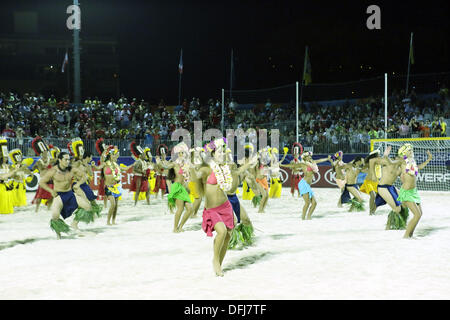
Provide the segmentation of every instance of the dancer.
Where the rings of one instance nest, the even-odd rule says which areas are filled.
[[[188,186],[190,192],[191,202],[193,199],[193,213],[190,218],[196,218],[199,208],[201,204],[204,193],[204,191],[201,184],[197,183],[193,180],[190,180]],[[191,162],[197,171],[202,167],[207,165],[203,161],[201,156],[201,152],[204,151],[202,147],[197,147],[190,150],[191,154]]]
[[[419,170],[422,170],[432,159],[432,155],[430,151],[427,151],[428,158],[418,166],[415,160],[412,145],[407,143],[402,146],[398,151],[399,156],[403,157],[403,161],[401,167],[401,173],[400,177],[402,182],[402,185],[399,192],[399,196],[397,200],[401,201],[414,215],[408,224],[403,238],[411,238],[418,223],[423,213],[421,206],[421,201],[417,191],[416,180]]]
[[[153,190],[153,193],[154,191],[156,199],[158,196],[158,192],[161,191],[161,199],[164,199],[164,195],[166,192],[167,185],[168,181],[166,179],[167,174],[167,170],[163,167],[161,160],[165,161],[168,150],[167,146],[166,146],[162,144],[158,146],[157,151],[157,156],[155,157],[156,163],[154,168],[155,172],[156,178],[155,186]]]
[[[369,205],[369,214],[373,215],[376,209],[375,200],[376,197],[379,178],[381,177],[381,166],[375,162],[379,158],[380,150],[374,150],[365,158],[364,162],[365,164],[362,172],[367,172],[367,175],[363,183],[360,188],[360,191],[369,195],[370,196]]]
[[[10,178],[15,175],[19,168],[11,169],[8,163],[8,156],[7,139],[3,137],[0,137],[0,214],[10,214],[14,213],[13,198],[13,186]]]
[[[331,165],[332,165],[333,172],[335,172],[335,179],[336,183],[340,190],[340,194],[337,206],[339,207],[337,208],[342,208],[341,196],[345,189],[346,179],[344,169],[345,162],[344,164],[343,159],[343,152],[339,151],[336,153],[331,157],[332,161]]]
[[[118,209],[119,201],[123,192],[121,181],[121,171],[127,168],[121,168],[117,162],[119,155],[120,155],[117,147],[113,146],[108,146],[106,150],[106,154],[104,163],[100,165],[104,179],[105,187],[105,194],[107,198],[110,202],[110,208],[108,212],[107,219],[107,225],[115,225]]]
[[[31,171],[35,172],[36,168],[38,170],[41,177],[44,176],[49,169],[52,168],[51,159],[49,155],[49,151],[48,147],[44,141],[39,135],[32,140],[32,147],[37,156],[41,157],[36,161],[31,170]],[[42,200],[45,200],[48,208],[50,210],[53,199],[52,194],[44,189],[39,185],[33,200],[32,199],[32,204],[36,203],[36,208],[35,212],[38,212]],[[49,181],[48,185],[51,189],[53,185],[51,181]]]
[[[169,170],[168,174],[168,178],[172,183],[170,188],[170,192],[167,198],[169,208],[174,208],[176,205],[176,210],[174,220],[174,224],[173,233],[179,233],[184,231],[182,228],[192,213],[192,206],[188,191],[186,190],[186,186],[190,179],[190,167],[191,169],[189,150],[187,146],[184,142],[179,142],[173,149],[173,154],[176,159],[173,161],[168,162],[167,160],[162,161],[164,168]],[[181,219],[181,217],[184,209],[186,211]]]
[[[129,190],[134,193],[134,205],[136,206],[141,192],[145,193],[145,197],[149,206],[150,202],[150,193],[148,179],[147,171],[146,156],[143,149],[133,141],[130,145],[130,149],[135,160],[134,164],[132,165],[133,171],[133,179]]]
[[[98,194],[98,198],[102,198],[104,203],[104,208],[107,208],[107,205],[108,199],[105,193],[105,186],[104,175],[102,171],[104,161],[107,154],[106,149],[107,151],[107,147],[105,143],[103,138],[101,138],[96,141],[96,149],[100,157],[100,158],[97,165],[93,167],[97,170],[101,170],[100,178],[99,181]]]
[[[302,212],[302,220],[306,220],[311,220],[312,215],[317,205],[317,202],[315,198],[311,187],[314,176],[319,170],[317,164],[327,161],[331,162],[331,157],[315,160],[313,160],[312,156],[312,152],[306,151],[301,155],[302,162],[300,162],[300,168],[304,174],[303,177],[298,184],[298,188],[301,196],[302,196],[305,203]]]
[[[61,239],[61,232],[69,233],[70,229],[69,226],[63,221],[71,216],[75,211],[81,208],[87,212],[90,211],[90,205],[88,201],[74,193],[72,189],[72,183],[75,173],[80,174],[79,169],[71,167],[69,154],[65,152],[61,152],[58,157],[57,165],[49,169],[41,179],[39,185],[42,188],[51,194],[54,199],[51,209],[52,217],[50,221],[50,227],[57,233],[57,239]],[[78,221],[74,218],[71,226],[76,230],[78,230]],[[54,185],[53,188],[50,187],[49,182],[53,181]],[[75,187],[75,188],[79,188],[79,181]],[[59,217],[62,216],[64,220]]]
[[[242,187],[243,193],[242,200],[251,200],[255,209],[259,205],[262,198],[262,196],[259,191],[258,185],[256,181],[256,162],[254,165],[249,167],[242,172],[243,180]],[[251,161],[255,155],[253,152],[254,149],[252,144],[250,143],[244,146],[244,157],[238,161],[239,166],[245,165]]]
[[[283,150],[284,152],[283,158],[279,161],[279,154],[277,148],[269,148],[269,152],[271,160],[269,170],[270,179],[270,183],[269,198],[280,198],[282,189],[281,174],[280,169],[280,165],[286,157],[289,149],[285,147]]]
[[[393,184],[401,173],[401,166],[404,158],[400,158],[391,160],[389,156],[392,147],[388,145],[382,158],[377,158],[373,161],[377,164],[382,166],[381,167],[382,172],[380,181],[378,185],[378,191],[375,200],[375,204],[377,208],[387,203],[391,208],[386,225],[386,230],[392,230],[405,229],[408,216],[408,209],[400,204],[402,203],[396,199],[398,199],[398,194],[397,190]]]
[[[299,198],[300,196],[300,191],[298,187],[298,185],[302,178],[301,173],[300,167],[296,166],[291,166],[291,171],[292,169],[291,176],[291,194],[293,198],[294,196],[295,190],[297,190],[298,196]],[[303,154],[303,148],[301,144],[297,142],[295,142],[292,147],[293,160],[290,161],[290,164],[296,164],[300,163],[299,157]]]
[[[90,203],[90,210],[95,214],[93,215],[87,214],[81,210],[78,211],[79,215],[77,217],[77,221],[83,221],[89,223],[94,221],[95,216],[100,217],[103,207],[96,202],[97,197],[92,190],[90,186],[93,176],[92,166],[94,163],[92,160],[92,156],[89,151],[85,151],[83,155],[83,159],[79,162],[78,169],[75,173],[74,177],[76,182],[79,182],[79,188],[76,188],[77,184],[75,183],[73,184],[75,193],[84,198]]]
[[[345,171],[346,178],[346,182],[345,187],[341,196],[341,202],[342,204],[350,202],[351,204],[349,211],[364,211],[364,207],[359,188],[356,182],[359,174],[364,166],[364,160],[361,156],[356,156],[353,160],[343,166],[343,168]],[[352,200],[350,194],[354,197]]]
[[[13,193],[12,191],[13,199],[13,206],[18,207],[27,206],[26,188],[26,184],[25,180],[27,176],[32,175],[31,171],[28,168],[25,164],[26,160],[22,160],[22,153],[20,149],[13,149],[9,154],[12,164],[12,168],[16,168],[18,169],[12,177],[13,183]],[[33,162],[31,158],[31,163]]]
[[[269,191],[268,180],[269,170],[267,165],[271,163],[269,162],[271,161],[268,147],[259,150],[257,163],[255,167],[255,178],[260,195],[262,196],[259,205],[258,213],[265,213],[265,208],[267,204],[269,196]]]
[[[231,190],[233,180],[229,166],[226,164],[225,153],[227,145],[225,137],[209,142],[204,148],[204,162],[209,165],[196,171],[191,167],[191,177],[203,185],[205,197],[205,207],[203,213],[203,217],[202,228],[208,237],[212,237],[214,231],[218,232],[214,240],[213,269],[217,276],[223,276],[222,264],[226,254],[234,225],[233,209],[225,193]]]
[[[238,187],[242,180],[241,176],[248,168],[256,166],[257,162],[257,157],[255,156],[246,164],[240,167],[234,162],[231,150],[227,147],[226,154],[226,163],[230,169],[232,180],[232,184],[230,189],[227,193],[227,197],[231,204],[237,221],[237,226],[235,221],[234,223],[236,226],[232,231],[231,238],[229,242],[228,249],[232,249],[239,245],[244,246],[252,245],[253,231],[254,229],[251,221],[246,211],[240,202],[236,194]]]

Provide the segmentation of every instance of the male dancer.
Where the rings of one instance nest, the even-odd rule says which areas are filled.
[[[54,199],[51,209],[52,217],[50,223],[51,228],[56,232],[58,240],[61,238],[61,232],[67,232],[70,230],[68,225],[60,218],[60,214],[65,219],[69,217],[79,208],[89,211],[90,209],[90,205],[88,201],[74,193],[72,189],[72,183],[75,173],[78,169],[70,167],[70,158],[68,154],[64,152],[61,152],[58,157],[58,162],[56,166],[49,169],[41,179],[39,185],[42,188],[51,194]],[[75,218],[72,223],[72,227],[78,231],[78,222]],[[53,181],[54,185],[53,189],[49,186],[49,181]],[[75,187],[75,188],[80,186],[80,180]]]

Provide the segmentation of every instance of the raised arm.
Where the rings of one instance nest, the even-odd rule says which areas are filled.
[[[418,164],[418,169],[420,170],[424,168],[432,159],[432,155],[430,151],[427,151],[428,159],[419,165]]]
[[[328,158],[316,159],[318,160],[313,160],[313,162],[317,164],[320,163],[328,161],[331,163],[332,163],[331,156],[326,157]]]

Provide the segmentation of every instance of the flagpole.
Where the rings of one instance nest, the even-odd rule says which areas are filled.
[[[70,101],[70,79],[69,70],[68,61],[67,64],[66,76],[67,82],[67,96]],[[66,54],[68,54],[68,48],[66,45]]]
[[[74,28],[73,33],[73,50],[74,72],[74,103],[81,103],[81,81],[80,60],[80,38],[79,36],[80,30],[76,28]],[[74,0],[73,3],[74,5],[79,6],[79,2],[78,0]]]
[[[233,53],[233,49],[231,49],[231,58],[230,75],[230,104],[231,102],[232,96],[233,80],[233,70],[234,66]]]
[[[300,101],[299,105],[300,109],[302,107],[303,93],[303,89],[305,78],[305,74],[307,66],[307,61],[308,49],[308,45],[307,47],[306,45],[305,50],[304,66],[302,80],[300,86]],[[298,126],[297,129],[297,141],[295,142],[298,142]]]
[[[182,58],[182,48],[181,50],[180,56],[179,69],[179,94],[178,105],[181,105],[181,85],[183,65]]]
[[[181,105],[181,80],[182,76],[180,72],[179,75],[179,92],[178,105]]]
[[[406,92],[405,97],[409,96],[408,95],[409,80],[410,70],[411,55],[412,45],[413,37],[413,33],[411,32],[410,42],[410,46],[408,60],[408,70],[407,75],[406,88]]]

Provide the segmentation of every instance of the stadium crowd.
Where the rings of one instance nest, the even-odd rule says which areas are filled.
[[[96,97],[86,99],[83,104],[73,104],[66,98],[57,99],[53,95],[47,98],[35,93],[20,95],[11,92],[7,94],[0,92],[0,133],[4,136],[17,139],[32,138],[38,135],[48,138],[72,138],[95,139],[99,138],[128,140],[137,139],[144,140],[143,145],[151,147],[169,141],[173,131],[178,128],[193,130],[194,121],[203,121],[202,126],[203,130],[210,128],[221,128],[221,100],[210,99],[205,103],[201,103],[199,98],[193,98],[189,103],[186,98],[178,108],[167,107],[162,99],[157,106],[135,98],[129,100],[123,96],[116,101],[112,99],[105,103]],[[304,106],[299,111],[299,128],[300,142],[305,146],[314,146],[315,152],[327,152],[334,146],[353,152],[365,151],[371,139],[385,137],[384,126],[384,105],[381,97],[370,97],[351,104],[347,102],[334,106],[325,106],[315,102]],[[444,88],[431,98],[421,99],[413,91],[406,100],[402,92],[395,93],[389,98],[388,137],[433,137],[445,135],[447,125],[445,119],[450,118],[450,110],[448,100],[448,89]],[[265,104],[256,104],[252,110],[241,110],[237,100],[226,100],[224,122],[225,129],[268,129],[270,142],[270,129],[280,129],[280,145],[287,146],[291,145],[296,141],[295,118],[295,106],[272,103],[268,98]]]

